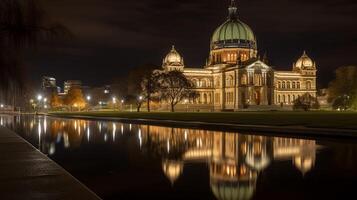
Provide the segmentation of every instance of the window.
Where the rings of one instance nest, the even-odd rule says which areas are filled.
[[[309,90],[312,88],[311,83],[309,80],[306,84],[306,88]]]
[[[278,88],[281,88],[281,82],[279,80],[278,84]]]
[[[220,103],[220,93],[215,93],[215,103],[218,104]]]
[[[292,82],[292,88],[295,89],[296,85],[296,83],[294,82]]]
[[[233,86],[233,76],[227,76],[226,81],[226,86]]]
[[[278,103],[282,102],[281,101],[281,97],[282,96],[278,95]]]
[[[297,82],[297,88],[300,89],[300,82]]]
[[[284,80],[282,83],[282,88],[285,89],[285,85],[286,85]]]
[[[290,81],[288,81],[287,84],[287,89],[290,89],[291,83],[290,85]]]
[[[242,85],[246,85],[247,83],[247,75],[245,74],[243,74],[241,78],[241,83]]]

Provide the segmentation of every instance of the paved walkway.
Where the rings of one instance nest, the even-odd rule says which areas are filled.
[[[74,200],[78,199],[87,200],[96,200],[101,199],[92,192],[62,168],[15,133],[3,127],[0,127],[0,199],[9,200],[30,200],[34,199],[53,200]]]

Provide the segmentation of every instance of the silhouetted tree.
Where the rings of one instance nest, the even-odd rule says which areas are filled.
[[[308,111],[312,109],[319,109],[320,107],[318,100],[314,97],[307,93],[305,93],[305,94],[301,96],[294,101],[293,109],[295,110],[299,110],[301,109],[305,111]]]
[[[196,92],[194,90],[194,84],[189,80],[186,77],[181,71],[168,71],[170,72],[165,72],[160,75],[160,91],[161,99],[165,100],[169,102],[171,107],[171,112],[174,112],[175,108],[176,105],[183,100],[186,99],[196,96]]]
[[[22,51],[28,47],[34,47],[40,40],[47,39],[52,39],[58,36],[62,36],[69,33],[66,28],[58,23],[50,22],[46,16],[46,14],[37,0],[1,0],[0,3],[0,99],[4,99],[10,95],[12,98],[12,102],[14,105],[16,94],[21,94],[24,88],[24,72],[23,74]]]
[[[159,91],[159,83],[160,75],[158,72],[152,71],[150,72],[147,73],[149,74],[145,74],[143,78],[141,83],[142,91],[143,98],[146,99],[147,103],[147,111],[150,112],[150,103],[152,99],[153,94],[154,94]]]
[[[355,66],[349,66],[345,67],[341,67],[339,68],[335,71],[336,77],[329,85],[329,100],[331,103],[332,101],[335,108],[348,109],[348,108],[357,109],[357,67]]]

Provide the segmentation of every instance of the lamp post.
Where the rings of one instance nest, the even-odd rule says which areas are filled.
[[[43,98],[44,97],[40,94],[38,95],[37,96],[37,100],[38,100],[37,104],[38,104],[37,108],[41,108],[41,102]],[[37,110],[38,112],[38,109]]]
[[[88,106],[87,109],[89,112],[90,106],[91,96],[89,95],[87,95],[86,98]]]
[[[121,101],[121,109],[123,112],[124,108],[124,104],[125,100],[123,98]]]
[[[117,102],[117,101],[116,97],[113,97],[112,99],[113,107],[114,111],[115,110],[115,106]]]

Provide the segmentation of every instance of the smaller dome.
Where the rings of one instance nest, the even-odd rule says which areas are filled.
[[[307,55],[305,51],[304,51],[303,55],[298,59],[294,66],[295,69],[311,69],[315,68],[315,64],[311,58]]]
[[[173,184],[179,177],[182,173],[183,171],[183,167],[184,165],[182,161],[168,160],[166,160],[162,162],[162,165],[163,171],[166,176],[170,181]]]
[[[170,52],[168,53],[163,62],[163,65],[166,66],[170,65],[173,66],[182,66],[183,64],[183,58],[181,56],[176,50],[174,46],[172,46],[172,48]]]

